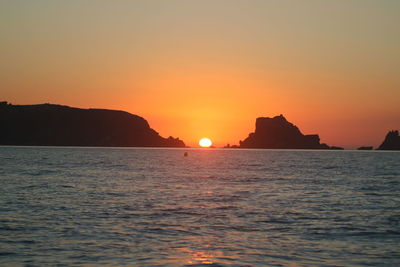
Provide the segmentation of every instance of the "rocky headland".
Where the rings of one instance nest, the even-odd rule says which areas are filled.
[[[171,137],[165,138],[161,137],[156,131],[151,128],[146,120],[139,116],[122,111],[101,109],[82,109],[59,105],[48,104],[30,105],[12,105],[5,102],[0,102],[0,145],[75,146],[100,146],[123,147],[185,147],[184,143],[181,139]]]
[[[267,117],[261,117],[256,119],[256,128],[254,133],[250,133],[248,137],[240,142],[239,148],[253,148],[276,149],[343,149],[339,147],[330,147],[324,143],[320,144],[320,139],[317,134],[307,135],[302,134],[298,127],[287,121],[283,115],[282,115],[271,118]]]
[[[376,149],[380,150],[400,150],[400,139],[399,132],[398,130],[394,130],[388,132],[384,140],[381,145]]]

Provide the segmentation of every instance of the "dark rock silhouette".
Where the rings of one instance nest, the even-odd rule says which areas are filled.
[[[246,139],[240,142],[240,148],[257,148],[280,149],[331,149],[328,145],[320,143],[320,139],[318,135],[303,135],[297,127],[291,123],[287,121],[283,115],[282,115],[271,118],[265,117],[256,118],[256,128],[254,133],[250,133]],[[334,149],[342,149],[337,147],[331,147]]]
[[[378,150],[400,150],[400,140],[399,131],[395,130],[388,132],[383,142],[378,148]]]
[[[329,149],[334,150],[344,150],[344,148],[342,147],[334,146],[330,146]]]
[[[362,146],[358,148],[356,149],[358,150],[373,150],[373,147],[371,146]]]
[[[239,146],[235,145],[230,145],[229,143],[222,148],[241,148]]]
[[[177,138],[170,137],[168,138],[162,138],[155,130],[151,129],[147,121],[141,117],[122,111],[99,109],[86,109],[74,108],[66,106],[49,104],[31,105],[12,105],[5,102],[0,102],[0,145],[23,145],[58,146],[114,146],[119,147],[123,146],[134,147],[185,147],[185,143]]]

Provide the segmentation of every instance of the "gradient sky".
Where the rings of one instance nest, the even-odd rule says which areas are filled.
[[[389,129],[400,129],[400,1],[338,0],[327,1],[207,0],[82,1],[34,1],[0,0],[0,99],[16,104],[54,103],[86,108],[92,107],[125,110],[143,117],[164,137],[171,135],[182,139],[189,145],[196,145],[201,137],[210,137],[217,146],[237,143],[253,131],[256,117],[283,114],[306,134],[318,133],[324,143],[351,148],[363,145],[378,146]]]

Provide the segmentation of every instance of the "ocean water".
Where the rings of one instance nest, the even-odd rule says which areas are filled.
[[[400,266],[400,152],[349,151],[251,150],[196,149],[91,148],[28,147],[0,147],[0,266],[7,266],[227,266]],[[182,155],[187,151],[188,157]]]

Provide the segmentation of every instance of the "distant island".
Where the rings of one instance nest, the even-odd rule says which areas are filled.
[[[358,150],[373,150],[373,146],[362,146],[358,148],[356,149]]]
[[[376,149],[380,150],[400,150],[400,140],[399,131],[395,130],[388,132],[384,140],[381,145]]]
[[[276,149],[344,149],[339,147],[331,147],[326,144],[320,143],[320,139],[317,134],[311,135],[306,135],[302,134],[298,127],[287,121],[283,114],[272,118],[266,117],[261,117],[256,119],[256,128],[254,133],[250,133],[248,137],[244,140],[239,142],[239,148],[253,148]]]
[[[185,143],[178,138],[169,137],[165,138],[161,137],[156,131],[151,128],[146,120],[139,116],[122,111],[101,109],[83,109],[51,104],[27,105],[12,105],[5,102],[0,102],[0,145],[57,146],[98,146],[121,147],[185,147]]]
[[[101,109],[84,109],[52,104],[22,105],[13,105],[3,101],[0,105],[0,145],[47,146],[84,146],[107,147],[186,147],[185,143],[178,138],[171,137],[165,138],[161,137],[156,131],[152,129],[144,118],[124,111]],[[344,148],[332,146],[320,142],[319,134],[304,135],[297,126],[286,120],[283,115],[273,117],[260,117],[256,119],[255,132],[251,133],[237,145],[228,145],[224,148],[250,148],[273,149],[342,149]],[[384,140],[377,150],[400,150],[400,138],[398,130],[393,130],[388,132]],[[373,146],[362,146],[357,150],[373,150]]]

